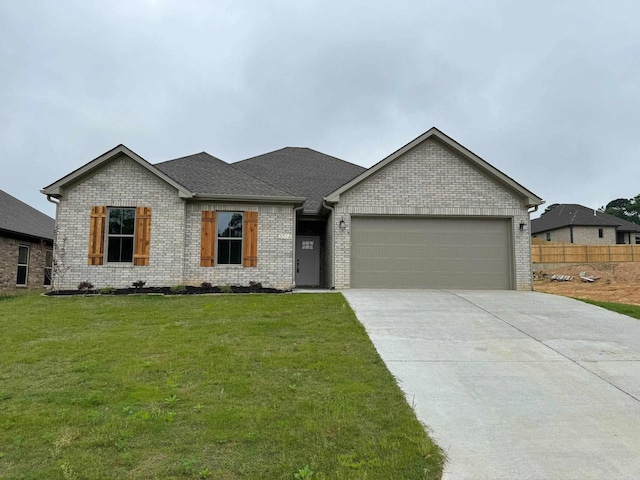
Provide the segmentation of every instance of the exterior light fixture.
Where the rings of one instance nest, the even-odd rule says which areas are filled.
[[[519,229],[522,233],[525,230],[526,224],[525,222],[521,222],[519,225]]]
[[[345,230],[346,228],[346,221],[345,223],[344,218],[342,218],[339,223],[339,227],[341,230]]]

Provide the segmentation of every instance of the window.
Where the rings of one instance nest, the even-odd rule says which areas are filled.
[[[598,238],[603,238],[604,234],[603,236],[603,228],[599,228],[598,231]]]
[[[108,263],[133,263],[134,241],[135,217],[136,208],[108,208],[107,260]]]
[[[49,287],[52,283],[52,275],[53,255],[53,251],[49,249],[45,253],[45,257],[44,280],[44,285]]]
[[[16,286],[27,286],[28,274],[29,252],[29,246],[20,245],[18,252],[18,260],[17,271]]]
[[[242,246],[243,224],[243,214],[239,212],[218,212],[217,217],[217,263],[221,265],[224,264],[242,264]]]
[[[546,234],[546,241],[551,241],[551,234],[552,233],[548,232]]]

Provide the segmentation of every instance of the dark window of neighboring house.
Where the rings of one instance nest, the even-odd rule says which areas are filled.
[[[44,286],[50,286],[52,282],[52,274],[53,254],[52,250],[48,249],[45,253],[45,257],[44,280]]]
[[[640,235],[636,235],[635,238],[635,242],[636,244],[640,244]]]
[[[603,228],[599,228],[598,231],[598,236],[599,238],[603,238]]]
[[[18,258],[16,286],[27,286],[28,273],[29,251],[29,246],[19,245]]]
[[[552,233],[548,232],[546,234],[546,241],[551,241],[551,234]]]
[[[241,264],[242,260],[242,245],[243,223],[243,214],[239,212],[218,212],[217,217],[217,229],[218,233],[217,252],[217,264]]]
[[[133,259],[134,242],[135,208],[109,208],[108,213],[107,252],[107,263],[132,263]]]

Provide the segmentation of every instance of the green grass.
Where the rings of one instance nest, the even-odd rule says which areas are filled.
[[[640,306],[627,304],[618,303],[610,302],[604,302],[586,299],[577,299],[587,303],[592,304],[609,310],[629,316],[640,320]]]
[[[151,478],[274,479],[435,479],[441,476],[443,456],[426,434],[341,294],[269,295],[174,297],[145,296],[49,298],[33,295],[5,298],[0,303],[0,478],[49,479]]]

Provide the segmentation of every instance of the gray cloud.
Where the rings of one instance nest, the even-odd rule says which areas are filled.
[[[639,134],[640,66],[639,7],[632,2],[568,1],[511,2],[505,1],[461,2],[440,1],[354,2],[315,1],[231,2],[152,0],[137,2],[23,1],[0,0],[0,188],[53,216],[54,210],[38,190],[121,142],[152,162],[205,150],[230,162],[286,146],[308,146],[368,167],[434,125],[550,202],[574,202],[597,208],[612,199],[640,194]]]

